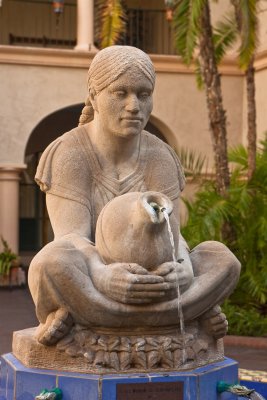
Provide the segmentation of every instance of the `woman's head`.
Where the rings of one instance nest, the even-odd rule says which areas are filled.
[[[94,116],[94,111],[90,99],[90,94],[97,94],[114,82],[129,69],[136,68],[151,82],[153,89],[155,82],[155,73],[153,65],[148,55],[139,49],[128,46],[110,46],[100,51],[94,58],[90,66],[88,73],[88,88],[89,94],[86,101],[85,106],[80,117],[79,125],[85,124],[93,120]]]

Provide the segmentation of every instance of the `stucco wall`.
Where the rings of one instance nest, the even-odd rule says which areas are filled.
[[[263,71],[259,71],[256,75],[256,90],[257,112],[257,131],[259,139],[263,138],[264,137],[264,133],[267,132],[267,95],[266,97],[267,91],[267,70],[261,70]]]
[[[267,50],[267,5],[265,0],[261,0],[259,3],[259,8],[260,12],[258,13],[259,21],[259,46],[258,50],[260,51]]]
[[[194,75],[188,74],[175,74],[159,73],[155,92],[154,109],[155,115],[169,126],[177,139],[170,143],[173,147],[183,146],[195,149],[209,157],[211,166],[212,160],[212,150],[211,137],[209,129],[208,116],[206,105],[205,91],[200,91],[197,89]],[[240,75],[235,77],[225,76],[222,79],[224,107],[227,112],[227,125],[229,137],[229,145],[232,146],[242,141],[242,113],[243,79]]]
[[[0,116],[1,120],[0,133],[1,140],[0,155],[0,163],[22,163],[24,159],[24,150],[29,137],[33,129],[39,121],[52,112],[58,109],[77,103],[83,102],[86,95],[86,70],[81,69],[17,65],[5,65],[0,65],[1,87],[1,105]]]
[[[84,101],[86,94],[86,86],[87,70],[83,68],[69,68],[0,64],[1,86],[1,121],[0,134],[1,138],[0,163],[23,163],[26,144],[33,129],[45,116],[61,108]],[[210,134],[208,124],[205,95],[204,91],[199,91],[196,87],[194,74],[183,74],[158,72],[154,98],[154,105],[153,116],[164,124],[159,126],[165,134],[167,139],[173,147],[184,146],[197,149],[204,154],[212,155]],[[225,105],[228,114],[229,144],[235,144],[241,142],[243,81],[243,77],[228,77],[223,77],[223,89]]]

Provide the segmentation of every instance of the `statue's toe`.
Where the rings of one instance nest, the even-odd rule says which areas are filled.
[[[227,334],[228,328],[228,322],[224,313],[221,312],[221,310],[220,306],[216,305],[211,309],[204,314],[201,318],[201,324],[206,332],[211,335],[216,339],[219,339],[223,337]]]
[[[73,319],[71,315],[66,309],[60,309],[56,311],[49,314],[45,323],[40,325],[37,329],[36,336],[38,341],[42,344],[47,346],[56,344],[57,342],[68,334],[71,329],[73,325]]]

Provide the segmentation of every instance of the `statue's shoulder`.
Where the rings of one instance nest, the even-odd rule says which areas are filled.
[[[149,181],[152,185],[150,190],[152,190],[167,191],[173,186],[177,185],[178,180],[179,192],[182,191],[185,185],[185,179],[183,169],[179,159],[177,155],[173,149],[166,143],[149,132],[144,131],[142,132],[143,138],[147,142],[146,149],[146,159],[148,163],[149,167]]]
[[[81,181],[85,179],[86,171],[84,171],[86,164],[86,154],[83,141],[85,134],[85,130],[81,127],[77,127],[54,140],[44,151],[40,159],[36,174],[35,179],[40,186],[42,190],[46,191],[54,185],[59,186],[65,185],[78,180],[79,179]],[[89,173],[87,166],[87,174]]]
[[[71,130],[61,135],[48,146],[47,150],[59,146],[59,151],[62,152],[66,150],[67,151],[71,150],[72,152],[79,151],[80,147],[80,138],[85,135],[85,131],[83,127],[76,127]]]
[[[65,160],[66,165],[73,160],[76,160],[77,156],[79,159],[83,153],[81,149],[83,146],[82,138],[85,136],[85,130],[81,127],[77,127],[60,136],[52,142],[49,145],[44,151],[41,157],[40,162],[41,163],[49,164],[53,162],[54,164],[57,162],[61,163]]]
[[[173,149],[166,143],[154,135],[144,130],[142,133],[144,139],[142,140],[146,141],[146,156],[149,161],[153,163],[155,168],[159,165],[159,161],[165,165],[166,162],[166,168],[174,167],[178,165],[179,169],[181,166],[178,157]]]
[[[147,148],[148,154],[152,159],[154,154],[156,157],[160,156],[160,157],[170,161],[171,162],[173,161],[174,155],[177,159],[177,156],[172,148],[166,143],[153,134],[150,133],[146,131],[143,131],[142,134],[147,143]]]

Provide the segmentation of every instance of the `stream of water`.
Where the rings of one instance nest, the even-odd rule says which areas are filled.
[[[183,313],[181,302],[181,294],[179,285],[179,281],[178,280],[177,290],[178,310],[178,317],[180,324],[180,328],[182,340],[182,364],[184,364],[186,360],[185,343],[185,329]],[[173,235],[170,223],[169,216],[166,210],[162,209],[163,214],[165,219],[166,220],[169,234],[170,241],[172,248],[172,257],[174,262],[176,263],[177,261],[175,251],[175,247]]]

